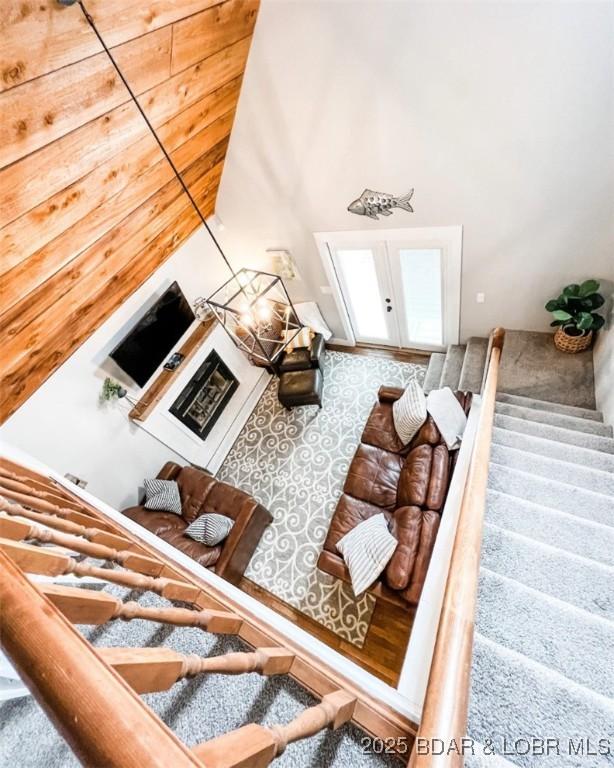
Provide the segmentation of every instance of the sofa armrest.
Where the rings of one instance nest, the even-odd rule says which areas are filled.
[[[323,335],[318,332],[314,337],[311,344],[310,352],[310,356],[311,362],[313,367],[319,366],[320,360],[322,355],[325,348],[325,341]]]
[[[387,402],[392,403],[399,399],[403,395],[404,389],[400,388],[382,385],[379,389],[378,394],[379,401],[382,403]]]
[[[222,552],[213,569],[216,573],[236,585],[240,580],[258,544],[265,529],[272,521],[272,516],[268,510],[251,498],[245,501],[226,540],[222,543]]]
[[[176,480],[177,477],[182,468],[180,465],[173,462],[166,462],[161,469],[157,475],[157,479],[170,480]]]

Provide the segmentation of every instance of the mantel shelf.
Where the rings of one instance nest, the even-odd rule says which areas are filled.
[[[136,421],[144,421],[158,404],[175,380],[177,373],[183,370],[186,364],[194,355],[210,334],[217,322],[214,317],[202,323],[200,323],[185,341],[181,348],[175,351],[183,355],[184,359],[178,367],[174,370],[163,369],[146,390],[129,413],[129,419]]]

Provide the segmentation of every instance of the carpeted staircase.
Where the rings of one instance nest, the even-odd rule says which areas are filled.
[[[471,337],[465,345],[449,345],[446,353],[435,353],[431,355],[424,382],[424,390],[428,392],[434,389],[449,387],[453,390],[460,390],[480,393],[488,346],[488,339],[479,337]]]
[[[471,765],[585,767],[614,765],[614,442],[612,430],[598,412],[499,392],[495,418],[482,551],[469,724],[469,734],[477,743],[493,745],[499,758],[474,757],[466,762]],[[558,739],[556,751],[542,756],[530,740]],[[609,754],[601,754],[599,739],[609,739]]]

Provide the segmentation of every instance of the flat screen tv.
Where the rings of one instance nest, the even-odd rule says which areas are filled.
[[[131,331],[109,355],[139,386],[143,386],[172,349],[175,344],[194,320],[195,316],[176,281],[168,289],[140,320]]]

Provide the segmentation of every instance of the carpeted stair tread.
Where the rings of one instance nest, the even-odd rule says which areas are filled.
[[[459,389],[458,388],[466,347],[463,345],[449,345],[446,353],[439,384],[439,388],[449,387],[453,390]]]
[[[600,524],[578,516],[533,503],[523,499],[490,489],[487,493],[485,519],[489,523],[532,539],[607,565],[614,566],[614,526]]]
[[[556,548],[490,524],[486,523],[484,527],[481,564],[488,569],[592,613],[605,619],[614,620],[614,592],[611,587],[614,582],[614,568]]]
[[[614,623],[558,600],[483,567],[480,573],[477,631],[483,636],[553,669],[562,675],[604,696],[614,698]]]
[[[576,742],[589,739],[594,747],[603,738],[612,737],[612,724],[614,720],[614,702],[578,684],[517,652],[508,649],[476,633],[475,637],[468,731],[470,737],[483,744],[494,743],[497,752],[514,764],[526,768],[603,768],[612,764],[611,759],[600,755],[579,757],[569,750],[569,738]],[[538,756],[533,749],[522,755],[525,744],[519,742],[520,748],[514,751],[514,744],[518,739],[545,738],[560,738],[560,755]],[[503,750],[503,739],[507,740],[507,750]]]
[[[458,389],[462,391],[467,391],[480,394],[488,348],[488,338],[473,337],[468,340],[462,366],[458,385]]]
[[[555,458],[528,453],[519,449],[493,444],[491,448],[491,461],[509,468],[524,471],[540,477],[549,478],[602,494],[614,496],[614,474],[606,471],[591,468]]]
[[[614,472],[614,455],[587,448],[583,448],[567,443],[559,442],[546,438],[529,435],[498,427],[493,428],[493,445],[501,445],[521,450],[531,454],[545,456],[612,473]]]
[[[496,413],[494,422],[495,426],[526,434],[582,447],[614,454],[614,440],[610,438],[528,420]]]
[[[429,392],[434,389],[438,389],[445,359],[445,353],[432,353],[429,362],[424,380],[423,388],[425,392]]]
[[[518,395],[509,394],[505,392],[498,391],[496,397],[498,402],[526,408],[532,408],[543,411],[547,411],[564,415],[593,420],[599,422],[603,422],[603,416],[600,411],[561,404]]]
[[[541,477],[490,462],[488,487],[495,490],[548,507],[605,525],[614,526],[614,505],[611,497],[593,492],[551,479]]]
[[[612,438],[613,434],[611,426],[595,421],[533,408],[527,408],[511,404],[498,402],[495,409],[495,413],[512,417],[577,431]]]

